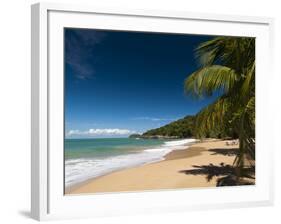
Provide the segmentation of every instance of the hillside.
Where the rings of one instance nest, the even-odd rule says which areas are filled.
[[[163,138],[167,139],[188,138],[193,137],[200,138],[204,137],[219,138],[227,139],[228,138],[237,138],[238,136],[231,127],[224,125],[223,125],[219,128],[210,131],[206,131],[203,135],[198,135],[198,133],[196,133],[195,122],[196,118],[198,114],[194,116],[190,116],[190,115],[176,121],[170,123],[166,125],[159,128],[149,130],[142,134],[143,135],[138,134],[134,134],[129,137],[132,138],[149,138],[154,139]]]
[[[143,134],[141,137],[146,138],[157,137],[176,138],[184,138],[191,137],[193,136],[194,124],[194,116],[186,116],[186,117],[170,123],[166,125],[159,128],[153,129],[150,130],[144,133]]]

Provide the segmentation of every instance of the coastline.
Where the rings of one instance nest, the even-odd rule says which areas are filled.
[[[110,139],[101,139],[79,140],[75,142],[68,142],[68,146],[66,150],[67,154],[65,161],[65,188],[69,189],[73,187],[78,186],[82,183],[91,179],[93,179],[118,171],[130,168],[142,166],[143,165],[161,161],[165,159],[165,155],[174,150],[179,150],[184,149],[192,143],[199,141],[191,138],[185,139],[175,139],[171,141],[161,140],[163,141],[151,140],[140,140],[125,138],[112,138]],[[78,157],[76,152],[80,151]],[[98,149],[103,145],[102,150]]]
[[[213,139],[209,139],[204,141],[191,144],[185,149],[175,150],[165,155],[164,160],[112,172],[83,182],[65,189],[65,194],[68,195],[88,193],[123,192],[133,191],[156,190],[201,187],[215,187],[217,179],[222,175],[216,175],[208,181],[207,177],[202,170],[211,164],[216,166],[227,165],[232,165],[235,157],[235,152],[238,148],[238,145],[227,145],[225,141]],[[202,172],[197,172],[201,169],[197,166],[201,166]]]

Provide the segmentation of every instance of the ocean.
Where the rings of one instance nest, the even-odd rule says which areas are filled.
[[[165,155],[174,150],[185,149],[188,144],[195,141],[195,139],[167,140],[153,139],[117,138],[99,138],[95,139],[65,139],[65,187],[68,187],[92,178],[98,177],[114,171],[120,170],[125,168],[132,167],[163,160]]]

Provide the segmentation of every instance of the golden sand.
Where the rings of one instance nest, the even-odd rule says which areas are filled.
[[[206,140],[203,142],[199,142],[192,145],[183,150],[176,150],[166,155],[165,160],[158,162],[144,165],[139,167],[131,168],[115,172],[90,180],[66,190],[66,194],[79,194],[86,193],[109,192],[141,191],[148,190],[172,189],[181,188],[208,187],[212,187],[216,186],[216,181],[218,177],[214,176],[211,180],[207,180],[207,175],[202,167],[197,166],[208,166],[212,164],[215,166],[227,165],[232,165],[235,157],[235,153],[238,148],[238,145],[226,145],[227,141],[215,140]],[[201,173],[195,173],[198,169],[203,169],[203,174]],[[191,171],[196,171],[191,174],[186,174]]]

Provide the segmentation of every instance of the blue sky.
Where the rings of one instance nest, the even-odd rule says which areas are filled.
[[[150,129],[159,127],[185,116],[195,114],[201,109],[214,100],[216,96],[201,100],[197,100],[185,95],[183,85],[185,78],[199,67],[194,55],[194,49],[200,43],[213,37],[206,36],[174,34],[154,33],[109,31],[101,30],[65,28],[65,130],[67,138],[108,137],[125,137],[133,133],[141,133]]]

